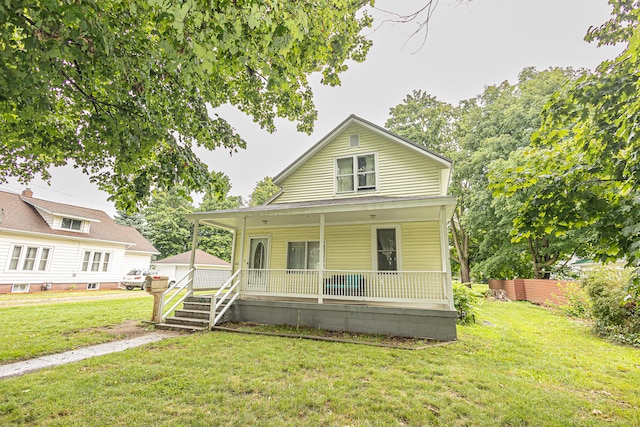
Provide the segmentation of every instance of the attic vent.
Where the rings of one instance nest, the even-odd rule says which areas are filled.
[[[351,135],[350,136],[349,143],[349,147],[352,148],[360,147],[359,146],[359,135],[357,134],[353,134]]]

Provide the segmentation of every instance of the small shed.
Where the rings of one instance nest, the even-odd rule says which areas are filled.
[[[185,276],[190,270],[191,251],[187,251],[182,253],[159,260],[152,263],[163,273],[178,280]],[[200,249],[196,249],[194,264],[197,269],[230,270],[231,266],[229,262],[223,260]]]

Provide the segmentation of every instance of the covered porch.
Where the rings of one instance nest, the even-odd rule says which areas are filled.
[[[447,227],[455,202],[454,197],[388,197],[370,196],[356,198],[267,205],[255,207],[192,214],[187,217],[195,223],[193,247],[197,247],[197,231],[200,226],[212,226],[231,231],[234,237],[230,274],[235,275],[240,299],[254,299],[341,304],[380,305],[446,310],[453,310]],[[380,243],[380,230],[393,231],[393,241]],[[196,288],[208,287],[217,288],[221,283],[204,284],[205,280],[198,279],[193,282]]]

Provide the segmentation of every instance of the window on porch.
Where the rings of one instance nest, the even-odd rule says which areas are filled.
[[[302,242],[288,242],[287,269],[290,270],[301,270],[305,269],[316,270],[320,269],[320,262],[319,241],[304,241]]]

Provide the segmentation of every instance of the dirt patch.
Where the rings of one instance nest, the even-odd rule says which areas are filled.
[[[107,333],[114,336],[121,338],[131,338],[146,334],[147,334],[153,330],[153,327],[148,324],[144,324],[139,321],[135,320],[128,320],[121,324],[103,327],[93,328],[90,330],[94,330]]]

